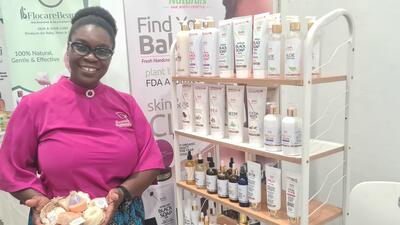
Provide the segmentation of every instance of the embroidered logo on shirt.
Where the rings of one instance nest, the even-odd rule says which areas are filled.
[[[118,112],[114,113],[116,114],[118,118],[115,122],[115,126],[117,127],[124,128],[128,127],[132,127],[132,125],[127,114],[123,112]]]

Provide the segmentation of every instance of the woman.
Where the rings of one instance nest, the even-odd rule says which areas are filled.
[[[38,212],[55,196],[66,196],[73,190],[86,192],[92,197],[106,197],[109,204],[104,224],[142,224],[144,217],[143,207],[140,197],[142,193],[155,179],[159,170],[164,168],[161,154],[152,134],[151,128],[135,100],[130,95],[119,92],[101,83],[100,80],[108,69],[115,45],[115,38],[117,30],[113,17],[101,7],[90,7],[78,11],[73,18],[68,40],[68,60],[71,72],[70,78],[62,77],[56,84],[25,97],[14,112],[7,129],[0,152],[0,189],[9,192],[16,198],[31,208],[29,224],[41,224]]]

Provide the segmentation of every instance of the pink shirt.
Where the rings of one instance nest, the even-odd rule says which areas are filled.
[[[132,96],[117,91],[103,84],[99,84],[94,90],[95,94],[92,99],[85,96],[86,89],[76,85],[67,78],[62,76],[59,82],[38,92],[25,96],[13,114],[8,126],[0,151],[0,189],[9,192],[13,192],[28,188],[34,189],[50,197],[69,195],[70,191],[75,190],[87,192],[93,197],[104,197],[110,189],[119,185],[133,173],[151,169],[160,169],[164,168],[162,157],[158,146],[154,139],[151,127],[138,105]],[[41,175],[39,179],[36,174],[37,170]]]

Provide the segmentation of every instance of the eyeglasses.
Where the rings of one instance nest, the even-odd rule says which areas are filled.
[[[92,48],[80,42],[69,42],[70,47],[72,48],[74,52],[81,56],[86,56],[90,54],[90,53],[94,53],[95,57],[101,60],[106,60],[110,58],[113,54],[114,53],[113,50],[105,47],[98,47]]]

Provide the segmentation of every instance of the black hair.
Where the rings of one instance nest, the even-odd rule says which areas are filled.
[[[105,9],[101,7],[95,6],[96,7],[91,7],[80,9],[74,16],[71,21],[72,25],[69,32],[68,41],[70,41],[72,35],[76,30],[82,26],[92,24],[100,27],[104,29],[110,36],[112,40],[113,48],[115,47],[115,38],[117,31],[116,22],[112,15]]]

